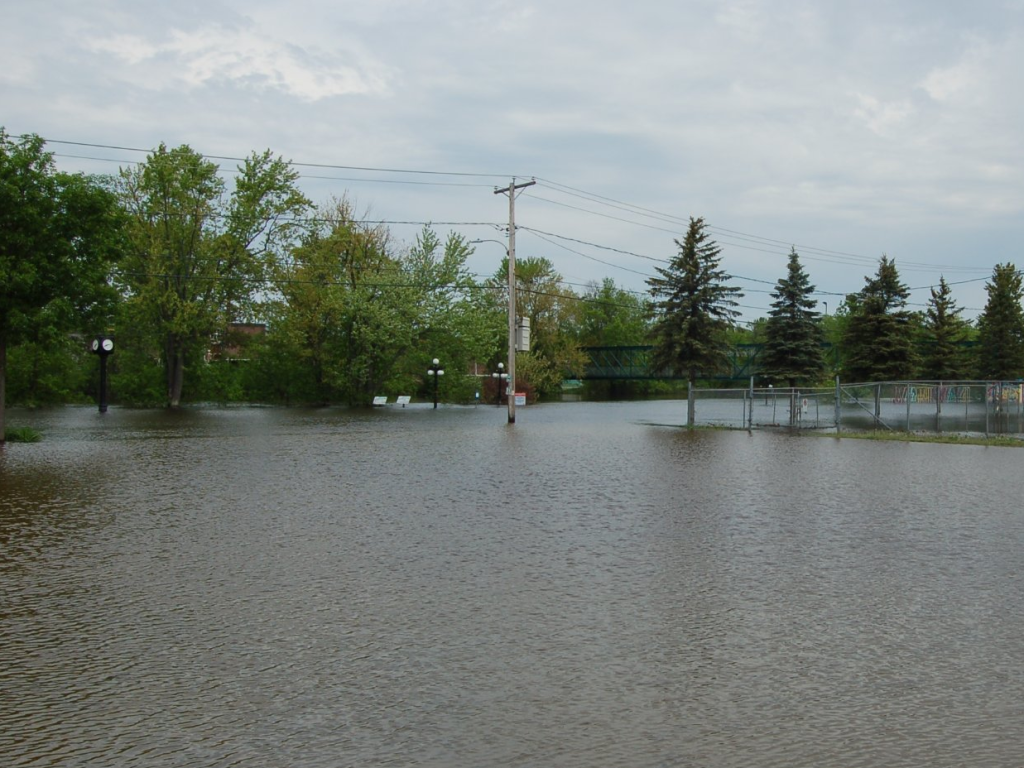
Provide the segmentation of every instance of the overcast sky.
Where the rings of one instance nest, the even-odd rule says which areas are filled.
[[[953,295],[971,318],[985,303],[984,284],[996,263],[1024,261],[1024,0],[957,2],[942,0],[606,2],[602,0],[329,0],[179,0],[0,0],[0,124],[11,134],[36,133],[49,140],[138,149],[185,144],[206,155],[233,158],[268,149],[302,166],[304,190],[318,203],[347,193],[372,220],[474,223],[436,226],[442,235],[453,228],[472,239],[505,239],[492,224],[507,224],[508,199],[492,192],[513,177],[539,181],[516,199],[518,256],[546,256],[576,289],[609,276],[624,288],[641,291],[657,260],[670,258],[690,216],[704,216],[723,250],[723,265],[743,290],[746,320],[764,315],[793,244],[831,312],[889,254],[921,307],[941,275],[955,285]],[[146,155],[126,150],[52,142],[62,170],[109,173]],[[504,253],[498,244],[483,242],[469,264],[476,273],[492,274]],[[353,167],[484,175],[449,175],[356,171]],[[394,234],[408,242],[418,227],[395,224]]]

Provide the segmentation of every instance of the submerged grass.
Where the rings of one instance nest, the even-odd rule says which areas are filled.
[[[1024,447],[1024,440],[1018,437],[1000,436],[969,435],[953,433],[943,434],[929,433],[865,431],[844,431],[839,434],[833,433],[824,434],[818,433],[809,433],[829,437],[839,437],[845,439],[861,439],[865,440],[906,442],[1003,447]]]
[[[1024,435],[1018,436],[951,433],[920,433],[900,431],[863,431],[845,430],[837,434],[835,431],[822,431],[810,429],[784,430],[794,434],[811,437],[850,439],[890,442],[903,442],[1000,447],[1024,448]],[[706,425],[696,425],[688,429],[695,431],[704,430],[751,431],[744,427]]]
[[[39,442],[42,436],[39,432],[30,427],[10,427],[5,430],[4,438],[6,442],[15,443],[32,443]]]

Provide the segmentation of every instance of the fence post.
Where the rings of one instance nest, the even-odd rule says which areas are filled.
[[[687,428],[693,428],[695,420],[694,380],[691,377],[688,381],[687,412]]]
[[[986,381],[983,392],[983,399],[985,411],[985,437],[988,438],[989,434],[989,421],[990,417],[989,412],[989,383]]]
[[[835,378],[835,416],[836,430],[837,436],[841,431],[841,391],[840,378],[837,374]]]
[[[753,425],[754,401],[754,376],[750,376],[749,403],[748,429],[752,429]]]
[[[910,382],[907,382],[906,387],[906,432],[910,434],[911,404],[911,387]]]
[[[877,426],[880,419],[881,393],[881,383],[875,385],[874,420],[873,428],[877,430]]]
[[[972,385],[966,385],[965,410],[965,422],[964,431],[969,433],[969,407],[972,396]]]

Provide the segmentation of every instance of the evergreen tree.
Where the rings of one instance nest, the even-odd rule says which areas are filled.
[[[984,378],[1004,380],[1016,379],[1024,375],[1024,313],[1021,303],[1024,292],[1021,275],[1013,264],[1008,263],[995,266],[991,281],[986,285],[988,301],[978,321],[978,373]]]
[[[787,276],[779,280],[772,294],[774,299],[765,328],[766,335],[762,371],[769,378],[787,381],[790,387],[795,387],[798,381],[813,382],[822,378],[825,368],[822,350],[823,334],[819,320],[821,315],[813,309],[817,302],[810,297],[814,290],[794,248],[789,255]]]
[[[648,279],[649,291],[654,298],[653,307],[656,314],[653,327],[654,347],[651,364],[655,370],[671,370],[675,375],[684,374],[692,388],[699,372],[707,375],[723,368],[727,364],[725,334],[737,315],[735,298],[742,295],[737,288],[724,284],[729,277],[719,266],[721,249],[709,238],[703,218],[691,218],[684,241],[675,240],[679,251],[666,268],[656,267],[659,276]],[[694,416],[690,412],[687,424],[692,424]]]
[[[850,313],[843,339],[844,372],[847,379],[860,382],[875,381],[891,381],[909,378],[915,370],[916,358],[913,342],[913,315],[905,309],[910,290],[900,281],[895,262],[883,255],[875,277],[866,277],[866,286],[854,297],[848,297],[847,303]]]
[[[944,277],[940,277],[940,283],[937,289],[932,287],[923,329],[926,347],[921,372],[925,378],[936,380],[950,380],[962,378],[966,375],[966,362],[962,343],[965,339],[967,326],[960,316],[962,309],[958,308],[951,294],[951,290]]]

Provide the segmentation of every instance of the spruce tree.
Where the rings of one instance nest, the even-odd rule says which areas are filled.
[[[1016,379],[1024,375],[1024,313],[1021,303],[1024,292],[1021,275],[1013,264],[1009,263],[995,266],[991,281],[986,286],[988,301],[978,321],[978,371],[981,377],[989,379],[1006,380]]]
[[[900,280],[894,261],[882,256],[876,276],[865,278],[866,284],[853,301],[846,301],[851,311],[843,339],[844,377],[855,382],[890,381],[911,378],[916,366],[916,356],[913,344],[913,315],[905,309],[909,290]]]
[[[931,288],[923,331],[925,347],[921,371],[923,378],[935,380],[953,380],[963,378],[966,374],[966,363],[963,342],[966,336],[967,326],[960,316],[962,309],[957,307],[949,286],[944,277],[940,277],[940,283],[937,289]]]
[[[766,340],[763,354],[762,373],[769,378],[788,382],[789,387],[795,387],[798,382],[816,382],[824,375],[825,365],[822,351],[823,333],[819,322],[820,314],[814,309],[817,303],[811,296],[814,290],[794,248],[789,255],[787,276],[779,280],[772,294],[774,299],[766,324]]]
[[[676,375],[685,375],[691,387],[699,374],[710,375],[722,369],[727,362],[725,333],[737,315],[735,298],[742,295],[737,288],[725,284],[729,277],[720,267],[720,247],[709,237],[703,218],[691,218],[684,241],[675,240],[679,250],[666,267],[656,267],[657,277],[648,278],[649,291],[654,299],[653,306],[655,317],[653,328],[654,345],[652,364],[655,370],[669,370]],[[687,421],[692,424],[692,412]]]

